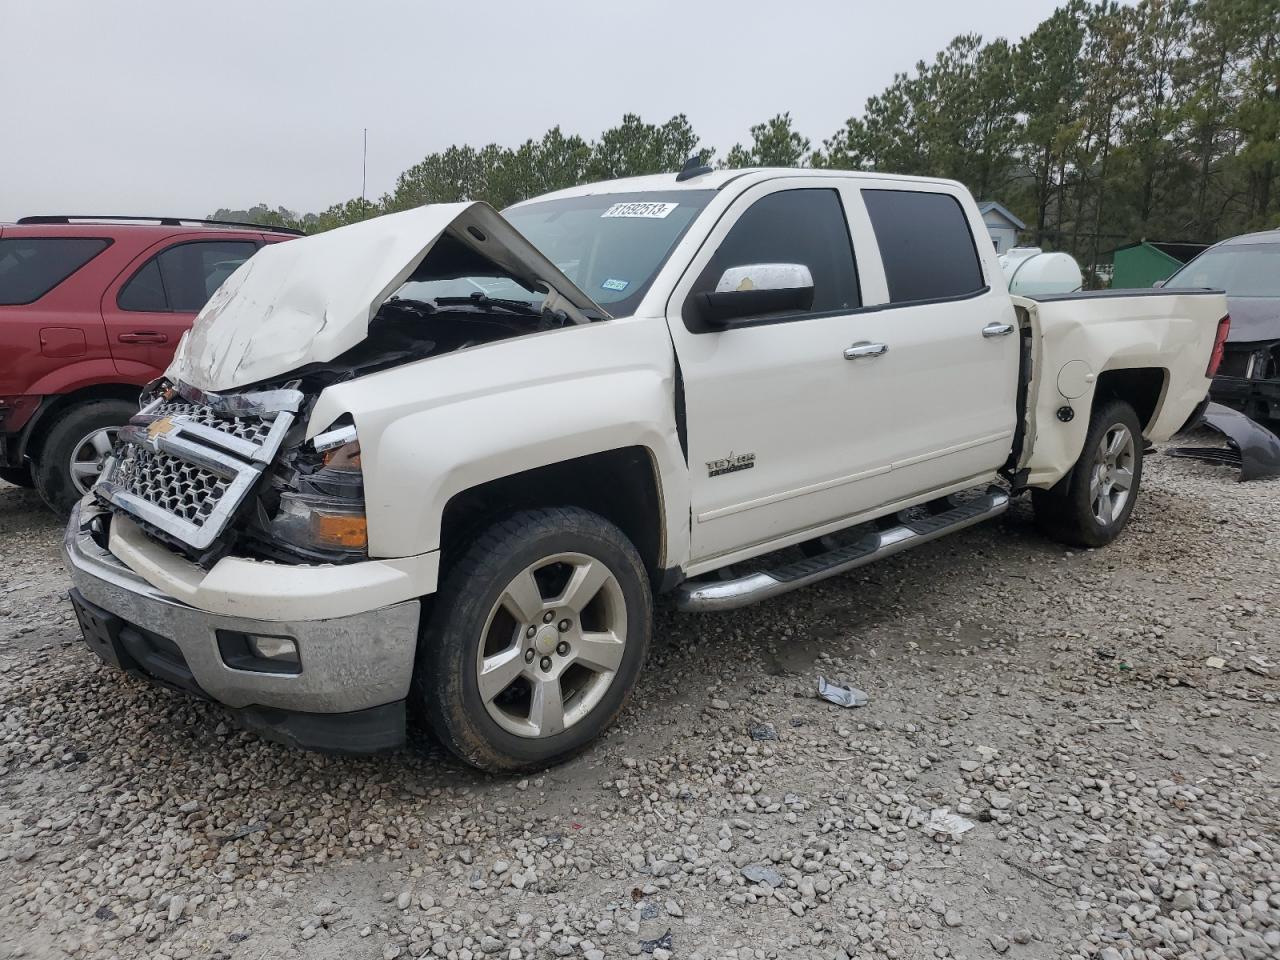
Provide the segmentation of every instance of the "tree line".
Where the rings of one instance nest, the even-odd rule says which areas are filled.
[[[218,210],[216,217],[293,226],[314,232],[427,203],[482,199],[499,208],[527,197],[584,182],[676,170],[693,154],[720,167],[805,166],[947,177],[961,181],[980,199],[999,200],[1028,224],[1023,241],[1071,253],[1086,266],[1098,263],[1111,248],[1136,239],[1209,242],[1280,222],[1280,0],[1144,0],[1130,7],[1111,0],[1068,0],[1019,43],[962,34],[934,57],[901,74],[817,147],[796,128],[788,112],[751,127],[749,143],[734,144],[722,158],[701,142],[685,114],[655,125],[631,113],[592,141],[555,127],[517,147],[461,145],[431,154],[399,175],[393,190],[374,200],[355,198],[310,215],[260,204],[248,210]]]

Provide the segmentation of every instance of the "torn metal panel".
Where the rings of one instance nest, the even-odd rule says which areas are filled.
[[[1228,448],[1179,447],[1171,448],[1167,451],[1172,456],[1197,459],[1212,463],[1234,466],[1240,469],[1240,482],[1280,476],[1280,438],[1265,427],[1237,411],[1218,403],[1209,403],[1199,422],[1225,436]]]

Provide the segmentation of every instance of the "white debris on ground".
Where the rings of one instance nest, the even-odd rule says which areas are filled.
[[[568,765],[531,778],[486,778],[430,750],[377,759],[338,759],[288,750],[240,731],[221,709],[158,691],[99,666],[78,640],[58,557],[59,528],[24,490],[0,490],[0,956],[100,958],[534,958],[984,958],[1276,958],[1280,953],[1280,666],[1280,482],[1235,484],[1229,470],[1152,457],[1132,530],[1106,551],[1066,551],[1039,538],[1024,504],[999,520],[831,582],[729,616],[661,616],[650,666],[630,710],[610,736]],[[868,705],[845,711],[814,696],[819,673],[868,691]]]

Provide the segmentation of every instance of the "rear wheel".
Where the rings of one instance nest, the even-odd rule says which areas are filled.
[[[73,506],[96,482],[114,443],[117,432],[137,411],[137,405],[121,400],[99,400],[76,405],[63,412],[47,433],[36,457],[32,472],[36,489],[49,507],[60,515],[67,515]]]
[[[414,685],[433,731],[452,752],[470,764],[492,771],[521,771],[542,768],[575,753],[611,724],[622,709],[643,664],[652,627],[652,603],[646,570],[635,548],[617,527],[595,514],[576,508],[525,510],[493,526],[477,538],[444,580],[420,645]]]
[[[1113,400],[1105,403],[1094,412],[1081,456],[1069,475],[1053,489],[1033,491],[1033,505],[1038,525],[1052,538],[1073,546],[1098,547],[1112,542],[1125,527],[1134,507],[1141,482],[1144,444],[1137,414],[1125,401]]]

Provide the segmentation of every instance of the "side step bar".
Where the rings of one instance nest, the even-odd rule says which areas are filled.
[[[688,612],[710,612],[731,610],[782,594],[848,571],[990,519],[1004,512],[1009,504],[1009,493],[1002,488],[991,486],[984,495],[941,513],[912,520],[890,528],[871,533],[854,543],[766,571],[753,573],[736,579],[716,581],[696,580],[687,581],[676,588],[674,598],[677,609]]]

